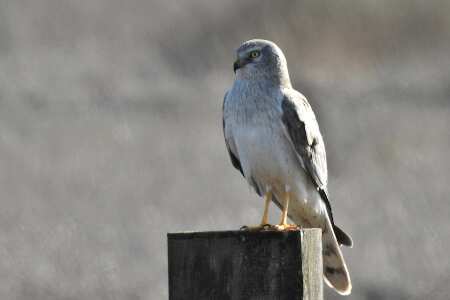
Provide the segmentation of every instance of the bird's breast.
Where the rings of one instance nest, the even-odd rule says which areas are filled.
[[[282,119],[281,101],[277,102],[278,97],[268,97],[264,94],[260,97],[241,97],[242,94],[231,91],[229,95],[229,100],[224,108],[225,121],[226,125],[225,132],[225,137],[231,150],[237,155],[245,177],[250,185],[256,184],[260,192],[265,194],[269,186],[272,190],[275,199],[282,207],[282,201],[286,188],[290,189],[291,201],[288,214],[297,224],[307,227],[319,227],[321,218],[315,219],[325,211],[319,194],[309,175],[303,166],[292,143],[288,138]]]
[[[243,169],[246,178],[252,177],[258,182],[265,185],[288,184],[294,180],[293,175],[301,169],[295,150],[291,143],[285,135],[280,117],[277,118],[273,116],[273,112],[259,111],[252,114],[251,120],[247,119],[241,122],[241,126],[236,128],[235,141]]]

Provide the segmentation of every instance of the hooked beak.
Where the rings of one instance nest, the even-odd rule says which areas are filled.
[[[241,57],[237,56],[234,63],[233,68],[233,69],[236,74],[236,70],[242,67],[242,65],[240,63],[240,58]]]

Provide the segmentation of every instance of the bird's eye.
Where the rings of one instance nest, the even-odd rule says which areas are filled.
[[[251,57],[253,58],[257,58],[259,56],[259,52],[258,51],[254,51],[251,53]]]

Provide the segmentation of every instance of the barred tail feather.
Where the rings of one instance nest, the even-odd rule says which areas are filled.
[[[327,214],[326,219],[326,226],[322,233],[323,272],[325,281],[329,286],[333,288],[339,293],[343,295],[349,295],[352,287],[350,277],[343,257],[338,244],[332,225]]]

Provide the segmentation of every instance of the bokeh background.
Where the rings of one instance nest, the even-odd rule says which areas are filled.
[[[260,222],[264,201],[251,192],[240,174],[232,167],[223,141],[221,111],[223,96],[235,78],[232,69],[235,48],[247,39],[262,38],[276,42],[286,55],[293,85],[307,97],[316,113],[327,148],[330,178],[329,189],[336,223],[352,235],[355,247],[343,250],[353,281],[353,294],[346,299],[448,299],[450,292],[450,203],[450,1],[365,0],[331,1],[248,1],[41,0],[0,1],[0,296],[4,299],[168,299],[166,232],[193,230],[228,230]],[[325,299],[342,299],[334,291],[325,286]],[[270,221],[277,222],[281,213],[272,205]]]

